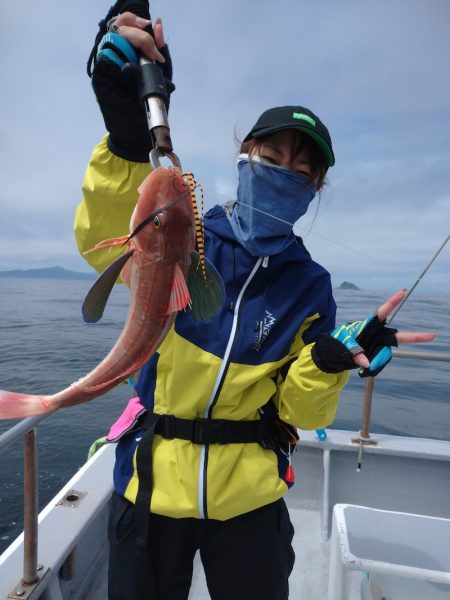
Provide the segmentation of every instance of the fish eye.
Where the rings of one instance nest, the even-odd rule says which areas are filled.
[[[153,221],[155,228],[159,228],[160,224],[160,220],[159,220],[158,216],[155,216]]]

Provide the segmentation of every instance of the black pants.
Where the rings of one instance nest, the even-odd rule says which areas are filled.
[[[194,554],[199,550],[212,600],[288,600],[288,579],[294,563],[294,552],[291,545],[294,532],[284,500],[280,500],[272,504],[226,521],[203,520],[191,518],[175,519],[154,514],[150,515],[149,551],[154,571],[156,596],[147,596],[149,600],[184,600],[188,598],[192,575]],[[109,600],[134,600],[136,596],[135,528],[133,515],[134,505],[113,492],[109,529],[110,554],[109,571]]]

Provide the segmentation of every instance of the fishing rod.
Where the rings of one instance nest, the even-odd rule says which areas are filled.
[[[450,233],[435,253],[432,258],[418,277],[403,299],[400,303],[396,308],[392,314],[386,321],[386,325],[390,324],[411,295],[414,290],[435,261],[446,245],[450,238]],[[367,370],[361,367],[358,372],[362,376]],[[383,353],[383,350],[379,351]]]
[[[394,318],[403,306],[419,283],[423,277],[427,272],[446,245],[450,239],[450,232],[447,237],[441,245],[425,268],[419,276],[404,298],[395,310],[389,319],[388,318],[387,324],[390,324]]]
[[[369,433],[370,411],[373,387],[374,383],[374,377],[369,377],[366,382],[367,387],[365,395],[362,427],[359,439],[353,441],[359,441],[359,447],[356,472],[361,472],[362,463],[363,449],[365,443],[371,443],[371,439]],[[389,325],[408,299],[421,280],[431,267],[450,239],[450,232],[447,237],[440,246],[419,276],[409,290],[401,302],[387,321],[387,325]],[[366,370],[364,369],[359,369],[359,375]],[[363,431],[365,432],[363,436]]]

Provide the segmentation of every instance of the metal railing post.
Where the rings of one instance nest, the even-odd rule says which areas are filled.
[[[24,552],[23,585],[32,585],[38,580],[37,567],[38,535],[38,460],[37,437],[37,429],[35,428],[24,435]]]
[[[360,435],[363,440],[367,440],[371,437],[369,431],[370,425],[371,411],[373,392],[375,382],[374,377],[367,377],[365,382],[364,391],[363,411],[362,416],[362,421]]]
[[[370,424],[373,393],[375,381],[374,377],[368,377],[365,379],[364,392],[364,396],[361,426],[358,437],[352,438],[352,443],[359,445],[357,464],[357,472],[361,472],[363,449],[366,446],[377,446],[377,441],[370,437]],[[450,354],[441,352],[437,353],[426,352],[404,351],[398,350],[394,347],[393,352],[394,357],[399,358],[413,359],[433,361],[450,362]]]

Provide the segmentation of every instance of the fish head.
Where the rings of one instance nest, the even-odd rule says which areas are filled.
[[[130,224],[133,246],[149,260],[153,261],[166,259],[189,263],[191,253],[195,247],[195,231],[194,216],[189,186],[185,181],[179,169],[174,167],[159,167],[150,173],[139,188],[140,194]]]

